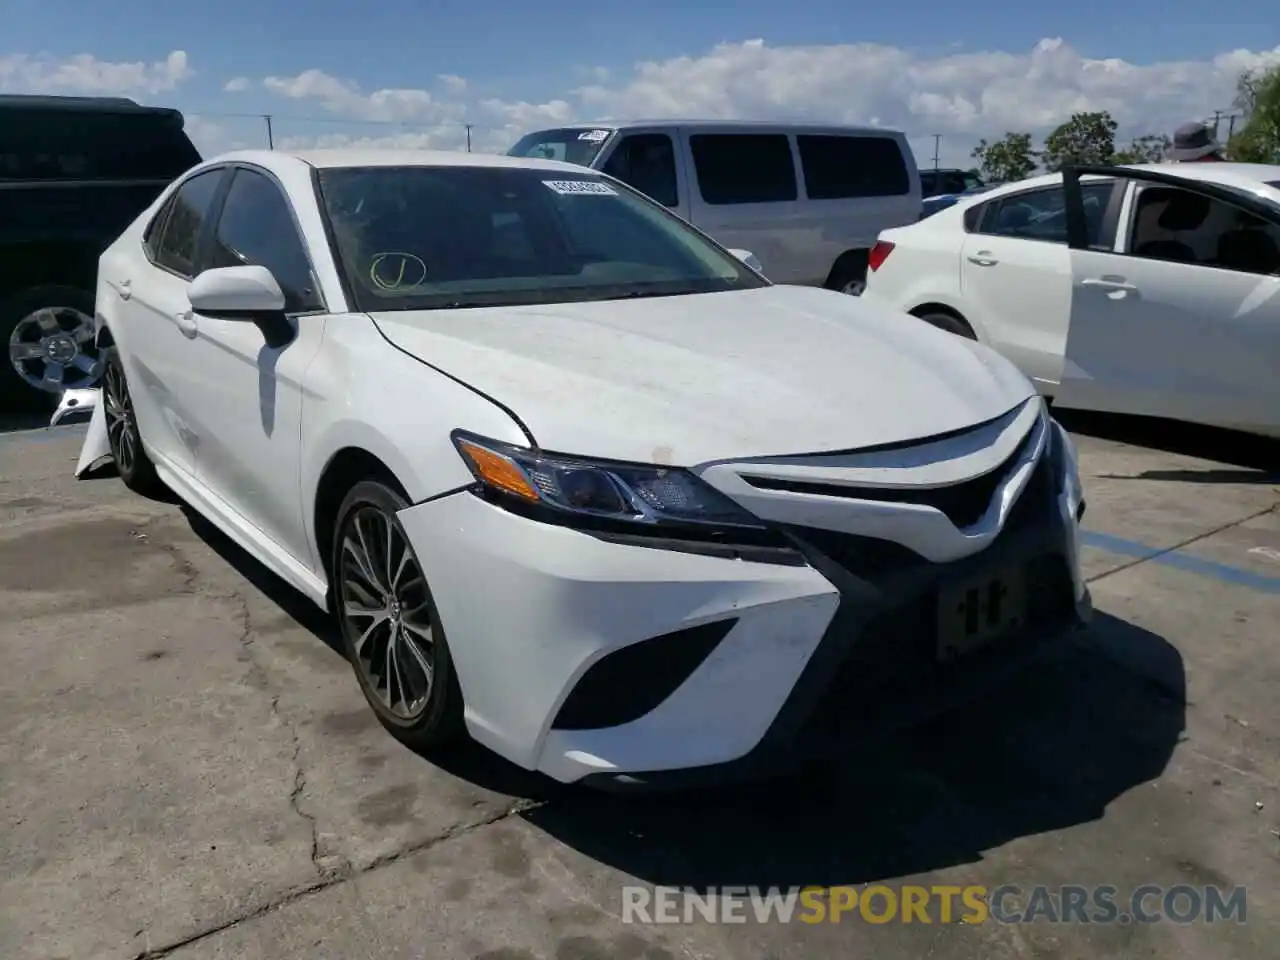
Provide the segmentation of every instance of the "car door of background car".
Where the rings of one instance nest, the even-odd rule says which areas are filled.
[[[227,171],[223,166],[201,171],[181,184],[162,207],[144,233],[142,246],[135,263],[128,266],[107,260],[104,279],[122,299],[119,315],[124,318],[123,329],[111,331],[117,338],[140,432],[160,463],[188,474],[194,473],[196,437],[191,393],[188,388],[191,378],[187,286],[196,272],[198,240]]]
[[[265,170],[236,164],[231,182],[202,243],[202,267],[211,268],[254,264],[269,268],[286,295],[286,312],[297,333],[284,346],[270,346],[255,324],[194,314],[196,337],[188,343],[187,364],[192,374],[185,387],[196,410],[198,439],[196,473],[200,482],[228,506],[305,565],[312,560],[304,529],[299,483],[300,439],[304,374],[318,350],[324,334],[324,303],[302,236],[283,188]]]
[[[1055,393],[1062,371],[1071,304],[1071,264],[1062,185],[1048,185],[1008,194],[989,201],[979,212],[975,230],[967,235],[962,245],[960,268],[962,296],[972,319],[979,325],[988,344],[1011,360],[1045,392]],[[1091,240],[1094,244],[1111,246],[1119,203],[1113,203],[1113,180],[1083,184],[1090,213]]]
[[[1264,201],[1232,188],[1150,171],[1117,170],[1116,174],[1132,184],[1115,252],[1085,249],[1078,198],[1069,202],[1073,235],[1071,254],[1073,278],[1071,322],[1060,401],[1063,406],[1167,417],[1181,420],[1252,429],[1280,423],[1280,212]],[[1067,173],[1068,197],[1076,194],[1079,172]]]
[[[683,156],[677,149],[677,130],[655,128],[651,130],[629,129],[619,135],[594,164],[601,171],[626,183],[660,203],[685,220],[689,220],[688,178],[683,166]]]

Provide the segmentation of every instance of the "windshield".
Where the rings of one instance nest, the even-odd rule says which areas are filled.
[[[768,282],[664,208],[635,191],[589,173],[571,174],[528,168],[419,166],[324,169],[319,175],[322,198],[336,241],[336,256],[348,278],[358,308],[365,312],[554,303],[730,291],[766,286]]]
[[[569,128],[547,130],[531,133],[519,140],[508,152],[509,156],[556,160],[589,167],[614,131],[608,128]]]

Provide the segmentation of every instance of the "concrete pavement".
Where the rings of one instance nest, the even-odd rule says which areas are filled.
[[[1273,958],[1280,939],[1280,700],[1280,487],[1256,469],[1080,435],[1092,538],[1085,560],[1099,614],[1096,625],[1053,662],[981,704],[798,780],[675,797],[619,797],[555,787],[474,748],[425,759],[404,749],[378,726],[320,616],[180,505],[135,498],[114,478],[74,481],[79,430],[0,434],[0,958],[89,958],[485,958],[489,960],[714,958],[1117,957]],[[1112,884],[1124,892],[1143,884],[1247,886],[1246,924],[872,924],[852,915],[839,924],[624,924],[623,885],[877,884]]]

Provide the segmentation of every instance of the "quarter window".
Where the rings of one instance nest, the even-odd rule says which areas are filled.
[[[260,173],[241,168],[236,170],[219,218],[212,248],[209,267],[260,265],[271,271],[286,296],[286,312],[301,312],[320,308],[310,263],[286,198],[276,184]]]
[[[893,196],[906,195],[910,190],[910,178],[898,143],[889,137],[863,137],[828,135],[798,135],[796,139],[799,148],[808,198],[814,200]]]
[[[193,277],[199,238],[211,203],[221,181],[224,171],[220,168],[199,173],[181,185],[171,203],[171,210],[165,221],[162,238],[156,254],[156,263],[186,277]]]
[[[677,176],[673,144],[670,135],[657,133],[627,135],[619,144],[602,168],[604,172],[625,182],[667,207],[678,207]]]
[[[784,134],[736,134],[698,134],[690,136],[690,145],[702,199],[708,204],[723,205],[795,201],[798,195],[795,169],[788,137]]]

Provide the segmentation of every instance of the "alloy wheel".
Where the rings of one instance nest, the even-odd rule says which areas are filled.
[[[351,641],[357,668],[387,711],[399,722],[413,722],[426,711],[434,683],[434,646],[433,609],[420,566],[404,534],[392,517],[374,505],[361,505],[348,517],[342,532],[338,577],[339,611]]]
[[[117,469],[122,475],[129,476],[138,462],[138,436],[134,423],[134,416],[131,399],[121,366],[118,362],[106,365],[102,398],[106,416],[109,448]]]
[[[94,386],[104,374],[104,362],[93,346],[95,334],[93,318],[72,307],[52,306],[39,309],[20,319],[11,334],[8,349],[9,361],[20,378],[32,387],[50,393],[60,393],[66,389],[82,389]]]

